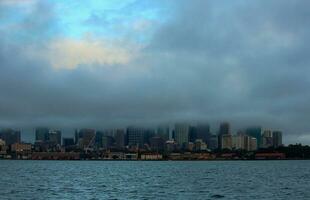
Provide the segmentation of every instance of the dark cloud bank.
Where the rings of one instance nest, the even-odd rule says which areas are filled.
[[[44,48],[50,34],[57,29],[57,18],[50,13],[49,17],[37,22],[37,18],[45,14],[38,10],[25,20],[24,28],[17,41],[12,42],[10,30],[2,30],[0,41],[0,127],[15,127],[29,130],[37,126],[48,126],[66,129],[77,127],[91,127],[100,128],[138,124],[150,125],[180,121],[208,121],[215,131],[220,121],[230,121],[236,130],[251,125],[261,125],[268,128],[283,129],[285,143],[303,142],[310,144],[310,94],[309,90],[310,80],[309,56],[310,14],[309,10],[310,2],[305,0],[289,1],[206,1],[191,0],[189,1],[177,1],[171,8],[172,17],[158,28],[147,45],[141,52],[139,57],[128,65],[80,67],[74,70],[55,70],[43,59],[30,56],[24,51],[29,42],[39,48]],[[41,5],[37,8],[47,9]]]

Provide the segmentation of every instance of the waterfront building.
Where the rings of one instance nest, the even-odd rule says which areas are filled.
[[[170,152],[174,151],[178,149],[177,146],[176,142],[173,140],[169,140],[165,142],[165,151]]]
[[[28,143],[15,143],[11,145],[11,150],[12,152],[21,153],[30,153],[32,149],[32,144]]]
[[[280,131],[273,131],[272,136],[273,134],[273,147],[276,148],[277,148],[283,145],[282,140],[282,132]]]
[[[189,141],[189,130],[190,128],[188,124],[184,123],[179,123],[175,124],[175,140],[178,144],[178,145],[182,146],[186,145]]]

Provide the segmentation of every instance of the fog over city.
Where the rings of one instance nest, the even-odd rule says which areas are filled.
[[[301,142],[310,145],[310,37],[310,0],[270,0],[266,1],[226,0],[219,1],[197,0],[152,0],[139,1],[135,0],[81,1],[0,0],[0,128],[20,128],[25,139],[33,138],[34,127],[45,126],[65,130],[64,135],[73,133],[74,128],[86,127],[99,129],[117,127],[124,127],[128,125],[153,126],[178,122],[208,122],[213,133],[217,133],[220,121],[229,121],[234,132],[242,128],[255,125],[283,131],[284,144]]]

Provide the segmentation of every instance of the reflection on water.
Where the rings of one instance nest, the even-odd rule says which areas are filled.
[[[90,161],[44,161],[0,160],[0,199],[310,199],[310,161],[186,161]]]

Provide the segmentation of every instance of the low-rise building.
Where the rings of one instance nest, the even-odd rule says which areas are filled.
[[[164,157],[160,154],[142,154],[141,156],[141,160],[162,160],[163,158]]]
[[[11,145],[11,150],[12,152],[21,153],[30,153],[32,149],[32,145],[29,143],[15,143]]]

